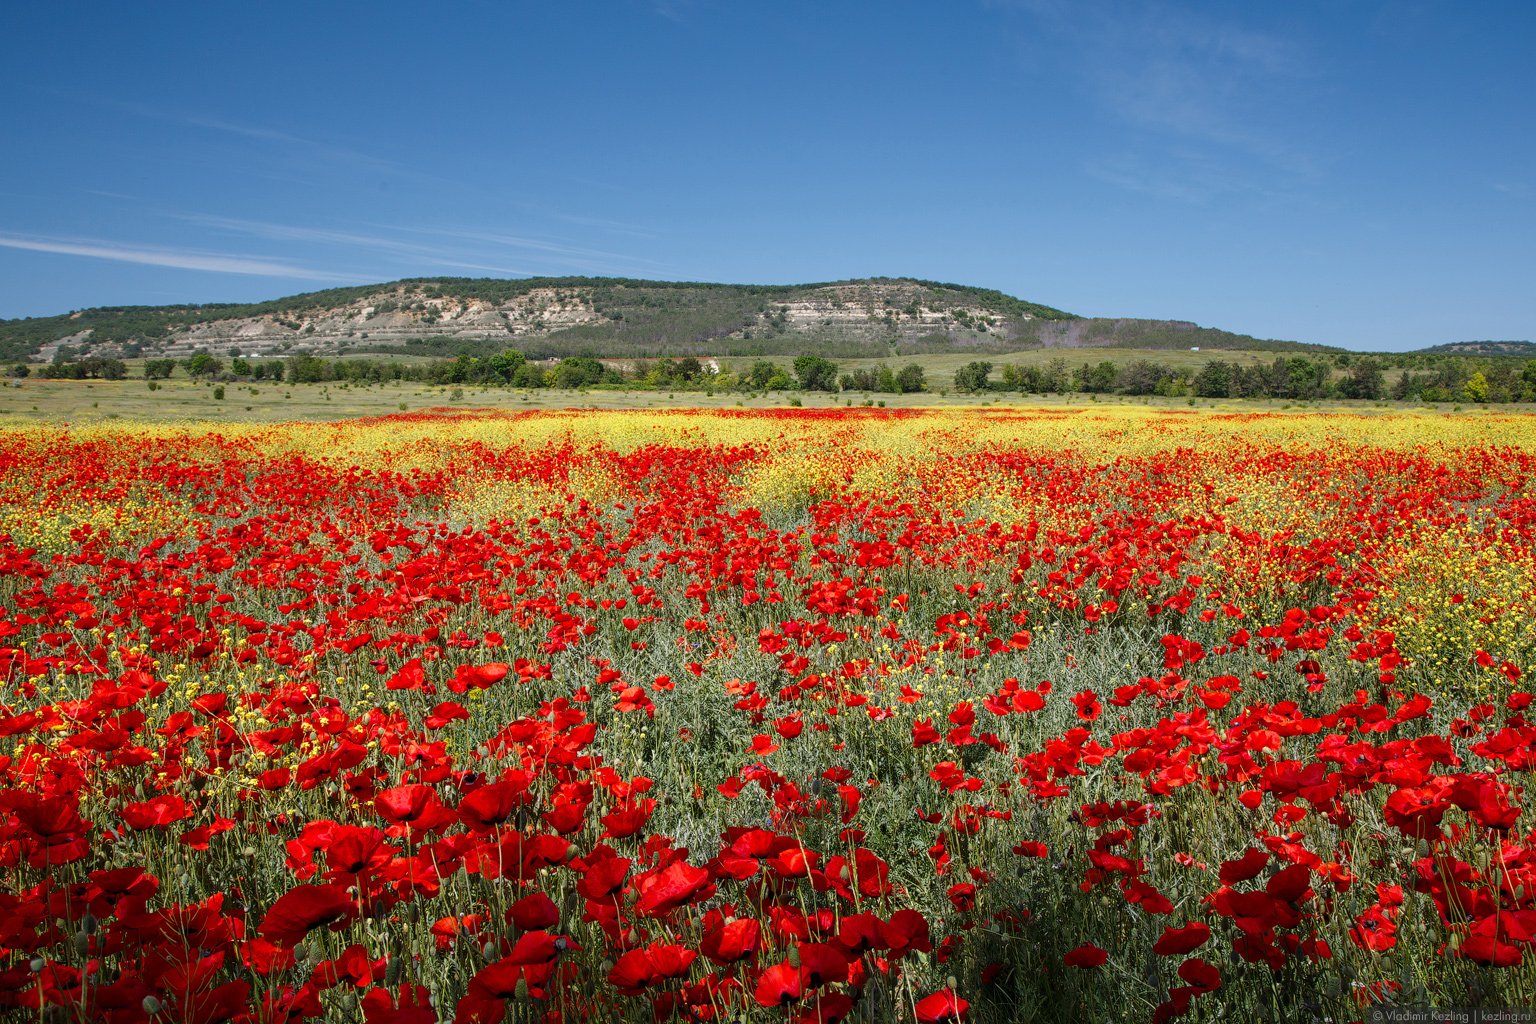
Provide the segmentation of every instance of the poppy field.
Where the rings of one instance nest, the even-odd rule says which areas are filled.
[[[505,1021],[921,1022],[1365,1019],[1373,1005],[1518,1007],[1536,1003],[1536,816],[1525,806],[1536,757],[1536,423],[1516,415],[1059,409],[420,413],[328,424],[39,427],[0,433],[0,1017],[42,1021],[490,1023]]]

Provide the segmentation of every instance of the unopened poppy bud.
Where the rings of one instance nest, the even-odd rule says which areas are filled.
[[[946,978],[946,986],[953,991],[959,986],[957,980],[952,974]]]
[[[41,958],[34,958],[29,961],[29,968],[34,973],[39,973],[43,971],[46,966],[46,961]]]
[[[791,947],[787,959],[787,963],[791,966],[797,968],[801,967],[801,958],[798,944]]]
[[[515,988],[514,996],[518,1001],[527,1000],[529,995],[528,987],[526,979],[520,977]]]
[[[160,1012],[162,1005],[159,999],[153,995],[146,995],[141,1002],[141,1007],[144,1013],[150,1016],[154,1016]]]

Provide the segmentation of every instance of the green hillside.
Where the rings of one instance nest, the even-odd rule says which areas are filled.
[[[672,356],[788,356],[811,353],[838,358],[879,358],[925,354],[997,353],[1035,348],[1108,347],[1162,349],[1321,350],[1321,346],[1264,340],[1176,321],[1087,318],[989,289],[911,279],[876,278],[802,285],[743,285],[568,277],[516,279],[427,278],[323,290],[258,303],[101,307],[50,317],[0,321],[0,359],[42,361],[89,354],[113,357],[186,356],[196,352],[269,356],[365,353],[441,356],[486,354],[512,347],[536,359],[578,356],[633,358]]]

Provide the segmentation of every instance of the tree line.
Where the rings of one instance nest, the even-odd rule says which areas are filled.
[[[988,361],[969,362],[954,373],[954,389],[961,393],[1006,392],[1049,394],[1079,393],[1219,398],[1410,400],[1433,402],[1536,402],[1536,360],[1441,357],[1421,372],[1405,370],[1389,383],[1382,361],[1372,357],[1341,354],[1330,357],[1283,356],[1267,364],[1244,365],[1216,358],[1193,370],[1144,359],[1122,366],[1108,360],[1072,366],[1062,357],[1041,366],[1007,364],[997,369]]]
[[[953,390],[960,393],[1082,394],[1223,398],[1410,400],[1437,402],[1536,402],[1536,360],[1447,356],[1418,361],[1389,381],[1380,358],[1342,353],[1318,357],[1294,355],[1251,366],[1215,358],[1195,369],[1144,359],[1121,366],[1110,360],[1072,364],[1062,356],[1039,365],[971,361],[953,372]],[[436,385],[472,385],[523,388],[622,388],[758,392],[783,391],[904,394],[928,392],[933,387],[920,363],[842,369],[836,361],[820,356],[799,356],[788,366],[764,358],[739,371],[721,371],[713,361],[690,356],[637,361],[624,369],[591,356],[573,356],[549,362],[536,362],[511,349],[484,355],[464,355],[415,363],[389,359],[337,358],[300,354],[281,359],[223,358],[200,352],[184,359],[150,358],[142,362],[143,377],[151,382],[171,378],[179,369],[193,380],[363,384],[405,381]],[[36,369],[17,363],[11,375],[64,379],[124,379],[128,365],[118,358],[68,358]]]

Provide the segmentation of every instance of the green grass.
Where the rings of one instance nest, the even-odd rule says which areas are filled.
[[[160,382],[160,389],[151,392],[142,380],[108,381],[27,380],[0,387],[0,426],[21,426],[31,423],[82,424],[112,420],[145,421],[209,420],[236,423],[248,422],[331,421],[437,408],[486,409],[513,412],[540,409],[784,408],[798,400],[804,408],[858,407],[883,401],[888,408],[1010,406],[1052,408],[1142,404],[1172,408],[1191,408],[1188,398],[1068,395],[1041,396],[940,394],[949,382],[930,369],[931,393],[903,395],[772,392],[762,396],[728,392],[617,390],[513,389],[435,386],[403,381],[377,385],[225,383],[225,399],[213,398],[215,385],[178,379]],[[1403,408],[1401,403],[1196,399],[1194,407],[1238,412],[1288,409],[1318,411],[1332,409],[1359,412],[1382,408]]]

